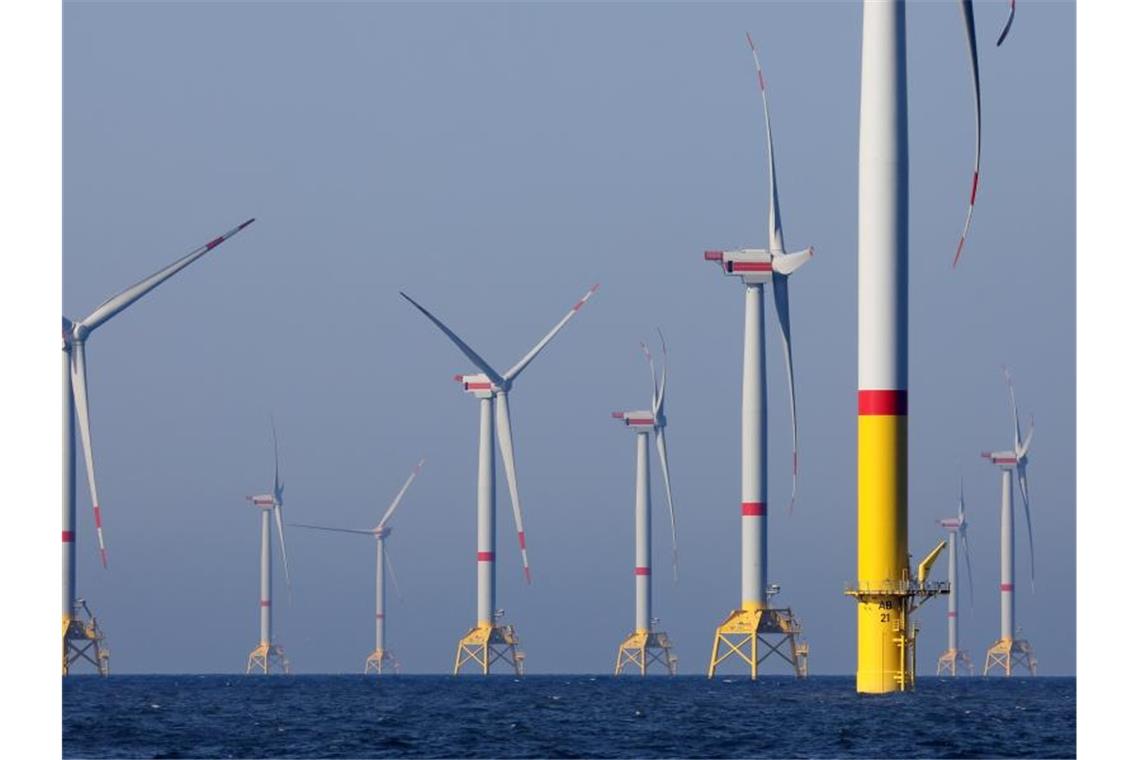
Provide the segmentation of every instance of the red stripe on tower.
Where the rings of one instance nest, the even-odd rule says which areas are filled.
[[[271,606],[271,601],[269,600],[261,600],[260,603],[260,607],[265,608],[267,608]]]
[[[766,516],[766,503],[757,501],[755,502],[742,502],[741,507],[741,512],[742,516]]]
[[[1014,589],[1014,583],[1000,583],[1000,591],[1005,592],[1012,592]]]
[[[956,618],[957,616],[957,612],[955,611],[952,611],[948,612],[948,617],[951,618]]]
[[[651,575],[651,568],[638,566],[639,567],[635,567],[634,574],[637,576],[647,576]]]
[[[493,562],[495,558],[495,553],[487,551],[478,551],[477,554],[477,562]]]
[[[886,415],[901,416],[907,414],[907,390],[858,390],[858,412],[859,416],[870,415]]]
[[[62,542],[67,543],[74,542],[74,532],[70,531],[62,531]]]

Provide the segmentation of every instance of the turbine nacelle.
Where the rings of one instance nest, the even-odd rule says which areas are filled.
[[[709,250],[704,252],[704,260],[718,263],[726,276],[738,276],[746,284],[764,284],[772,282],[774,274],[789,275],[805,263],[813,254],[813,248],[789,254],[777,253],[763,249]]]
[[[497,385],[484,373],[476,374],[456,374],[453,379],[457,382],[461,383],[464,391],[472,394],[477,398],[492,398],[496,393],[505,390]]]
[[[392,528],[387,526],[385,527],[374,532],[375,533],[377,540],[382,540],[388,537],[392,532]]]
[[[637,432],[647,432],[652,430],[657,427],[664,427],[664,419],[659,420],[655,419],[653,412],[649,410],[641,411],[615,411],[610,414],[615,419],[623,420],[626,426],[632,428]]]
[[[273,509],[277,503],[273,495],[269,494],[261,494],[263,495],[249,496],[245,497],[256,507],[262,509]]]
[[[1010,470],[1017,466],[1019,459],[1014,451],[1003,451],[1001,452],[981,452],[981,458],[990,460],[991,463],[1000,467],[1001,469]],[[1022,461],[1026,461],[1023,456]]]
[[[963,521],[959,518],[947,518],[938,521],[938,524],[942,527],[950,531],[957,531],[963,527]]]

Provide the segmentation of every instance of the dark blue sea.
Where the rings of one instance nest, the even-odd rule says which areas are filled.
[[[856,695],[853,677],[766,677],[753,683],[746,678],[561,676],[493,676],[489,678],[434,676],[300,676],[261,678],[238,676],[74,676],[63,680],[63,756],[156,758],[617,757],[1074,757],[1076,752],[1076,680],[1072,678],[920,678],[913,693],[879,696]]]

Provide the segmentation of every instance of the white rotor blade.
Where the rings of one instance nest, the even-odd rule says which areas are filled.
[[[287,526],[299,528],[321,530],[325,531],[338,532],[375,536],[375,531],[370,529],[349,529],[307,524],[286,523]]]
[[[1011,376],[1007,368],[1003,366],[1002,371],[1010,394],[1012,412],[1014,424],[1014,448],[1015,456],[1020,458],[1021,454],[1019,453],[1022,447],[1022,439],[1019,420],[1019,416]]]
[[[1023,458],[1028,451],[1029,450],[1035,427],[1034,419],[1031,417],[1029,430],[1019,449],[1015,454],[1019,459]]]
[[[651,376],[653,389],[650,408],[656,417],[658,406],[658,400],[660,396],[655,368],[652,356],[645,342],[641,342],[641,346],[643,353],[647,360],[648,366],[651,372]]]
[[[756,49],[750,34],[746,33],[747,39],[752,52],[762,98],[766,131],[766,139],[769,168],[769,186],[770,202],[769,225],[769,249],[774,254],[783,253],[784,249],[777,188],[771,124],[766,94],[766,86]]]
[[[655,406],[653,408],[655,418],[662,415],[664,407],[665,393],[667,382],[668,358],[666,344],[661,330],[658,326],[657,330],[661,344],[663,363],[663,369],[660,389],[657,395]]]
[[[531,574],[525,540],[525,536],[518,488],[507,392],[501,392],[496,395],[496,427],[499,447],[507,477],[516,527],[522,558],[526,583],[531,584]]]
[[[788,278],[778,274],[773,276],[773,286],[774,300],[781,332],[782,342],[785,355],[791,410],[793,449],[792,456],[792,493],[788,508],[789,513],[793,510],[797,493],[798,477],[798,425],[791,338]]]
[[[404,598],[400,589],[392,561],[390,555],[390,550],[386,550],[384,553],[385,562],[393,583],[393,586],[399,600],[402,602]]]
[[[970,604],[971,610],[973,610],[974,600],[974,590],[972,578],[972,569],[970,561],[970,556],[966,525],[963,523],[959,529],[959,534],[962,539],[963,553],[965,558],[969,582],[970,594]]]
[[[976,39],[972,0],[961,0],[961,8],[963,17],[972,77],[975,113],[975,157],[971,189],[965,223],[951,267],[956,267],[963,250],[965,241],[969,231],[974,211],[979,178],[981,141],[981,106]]]
[[[102,527],[101,511],[97,493],[89,413],[85,360],[85,348],[82,341],[77,341],[72,344],[71,355],[71,377],[77,420],[84,454],[87,477],[93,509],[102,566],[107,568],[107,558]]]
[[[1015,11],[1015,0],[1010,0],[1010,8],[1006,23],[997,41],[997,46],[1001,46],[1009,32],[1014,19]]]
[[[87,331],[92,331],[148,293],[173,275],[252,223],[255,219],[250,219],[245,222],[174,262],[174,263],[107,300],[80,323]]]
[[[538,354],[582,307],[596,291],[601,283],[595,283],[586,293],[556,325],[514,366],[507,371],[503,377],[505,381],[510,382],[521,373]]]
[[[402,499],[405,493],[414,479],[419,474],[426,459],[421,458],[391,503],[381,520],[376,527],[377,531],[381,530],[392,515]]]
[[[1017,473],[1025,511],[1029,542],[1031,565],[1031,589],[1035,592],[1035,562],[1033,536],[1030,509],[1026,467],[1025,462],[1019,461],[1017,467]]]
[[[283,528],[282,509],[281,502],[276,502],[274,508],[274,512],[282,555],[283,564],[290,601],[292,605],[292,592],[288,561]]]
[[[401,290],[400,295],[413,305],[431,321],[483,372],[497,385],[503,385],[503,378],[480,356],[455,333],[429,311]]]
[[[665,433],[663,428],[655,428],[656,444],[661,463],[669,511],[672,540],[672,558],[674,581],[678,581],[678,553],[675,514],[671,488],[671,482],[668,464]]]

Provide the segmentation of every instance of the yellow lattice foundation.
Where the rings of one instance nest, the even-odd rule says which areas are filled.
[[[1029,642],[1023,639],[998,639],[987,651],[983,675],[989,675],[990,671],[994,670],[1005,676],[1011,676],[1014,668],[1019,666],[1023,668],[1032,676],[1036,676],[1037,661]]]
[[[808,645],[797,640],[801,633],[801,626],[791,609],[758,608],[734,610],[716,630],[708,672],[708,678],[714,677],[719,666],[734,655],[743,660],[748,665],[751,677],[756,679],[760,664],[772,655],[776,655],[791,665],[797,677],[806,677],[808,673]]]
[[[620,675],[626,666],[631,666],[641,675],[645,676],[650,664],[659,663],[665,667],[670,675],[676,675],[677,658],[672,651],[672,645],[666,633],[644,631],[631,633],[619,647],[614,675]]]
[[[453,674],[458,675],[467,663],[473,663],[481,674],[489,674],[492,666],[497,662],[503,661],[510,665],[517,677],[523,675],[525,654],[518,648],[519,641],[513,625],[495,625],[485,624],[473,627],[458,643]]]
[[[965,668],[969,675],[973,675],[974,671],[974,667],[970,657],[966,650],[956,649],[947,649],[940,657],[937,664],[937,670],[936,675],[942,675],[957,676],[959,668]]]
[[[92,665],[101,676],[109,676],[109,651],[104,643],[105,638],[95,618],[91,615],[85,603],[80,602],[80,607],[76,608],[74,617],[62,619],[63,648],[62,667],[63,676],[67,676],[77,662],[83,661]]]
[[[366,659],[364,674],[374,673],[380,676],[384,671],[395,674],[400,672],[399,664],[390,650],[386,650],[376,649]]]
[[[278,644],[269,644],[263,643],[253,650],[248,657],[246,673],[268,675],[274,672],[285,674],[290,674],[290,665],[282,647]]]

